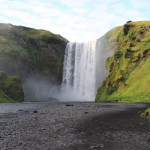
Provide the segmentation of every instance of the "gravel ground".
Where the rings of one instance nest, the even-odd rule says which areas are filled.
[[[94,149],[101,150],[150,150],[150,122],[139,117],[141,112],[148,107],[148,104],[131,104],[109,103],[88,103],[65,103],[51,104],[43,105],[43,108],[39,108],[32,110],[26,110],[22,109],[21,112],[8,114],[1,114],[0,119],[0,150],[90,150]]]

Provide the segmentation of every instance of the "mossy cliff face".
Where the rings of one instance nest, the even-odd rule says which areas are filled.
[[[16,26],[9,24],[0,24],[0,71],[2,71],[12,76],[17,76],[21,79],[23,83],[30,77],[34,78],[35,76],[36,75],[41,76],[45,79],[49,79],[53,81],[50,82],[55,82],[56,84],[60,84],[62,79],[63,62],[65,49],[66,45],[68,41],[64,38],[59,35],[54,34],[48,31],[42,30],[38,30],[21,26]],[[9,97],[9,96],[6,92],[5,94]],[[41,79],[36,79],[39,80]]]
[[[20,79],[21,78],[8,76],[3,72],[0,72],[0,102],[12,102],[17,101],[19,102],[24,100],[24,96],[23,92],[22,83]]]
[[[142,21],[140,22],[131,22],[127,23],[123,26],[117,27],[108,32],[103,38],[107,41],[107,45],[105,46],[105,50],[111,49],[114,50],[114,55],[111,57],[107,59],[106,66],[109,73],[106,79],[103,83],[103,84],[98,90],[96,98],[97,101],[110,101],[133,102],[150,102],[150,22],[148,21]]]
[[[20,76],[25,78],[30,74],[34,72],[39,73],[42,75],[55,77],[56,80],[60,82],[60,80],[61,82],[63,61],[65,48],[67,43],[67,40],[60,36],[44,30],[37,30],[30,28],[19,26],[14,26],[10,24],[0,24],[0,70],[4,70],[6,72],[10,74],[15,74],[20,75]]]

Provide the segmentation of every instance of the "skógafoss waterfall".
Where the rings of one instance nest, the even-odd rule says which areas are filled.
[[[65,95],[64,100],[75,101],[94,101],[95,99],[96,93],[98,88],[107,75],[107,70],[106,72],[105,64],[106,58],[110,56],[112,52],[108,51],[107,52],[103,49],[105,42],[101,40],[98,39],[98,40],[90,42],[81,43],[69,42],[66,47],[64,59],[63,76],[62,86],[63,92]]]

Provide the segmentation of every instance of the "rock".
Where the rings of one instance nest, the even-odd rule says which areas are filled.
[[[103,148],[104,146],[104,144],[99,144],[97,145],[91,146],[90,149],[92,149]]]
[[[133,21],[130,20],[125,23],[131,23]]]
[[[73,106],[73,104],[66,104],[66,106]]]
[[[144,115],[149,116],[149,112],[145,112],[147,113]]]
[[[36,110],[34,111],[33,112],[33,113],[37,113],[37,110]]]
[[[147,57],[150,56],[150,50],[148,49],[149,50],[145,50],[143,53],[143,57]]]
[[[150,135],[147,136],[147,141],[150,142]]]
[[[20,111],[24,111],[21,109],[17,110]]]
[[[42,130],[46,130],[46,128],[42,128]]]

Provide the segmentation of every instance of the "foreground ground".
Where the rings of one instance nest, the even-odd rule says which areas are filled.
[[[145,104],[127,104],[105,103],[60,103],[58,104],[51,104],[43,105],[42,108],[36,108],[28,110],[23,108],[21,109],[18,108],[18,113],[12,114],[0,114],[0,149],[3,150],[68,150],[90,150],[94,149],[111,150],[150,150],[150,122],[147,121],[139,117],[141,112],[149,106]]]

